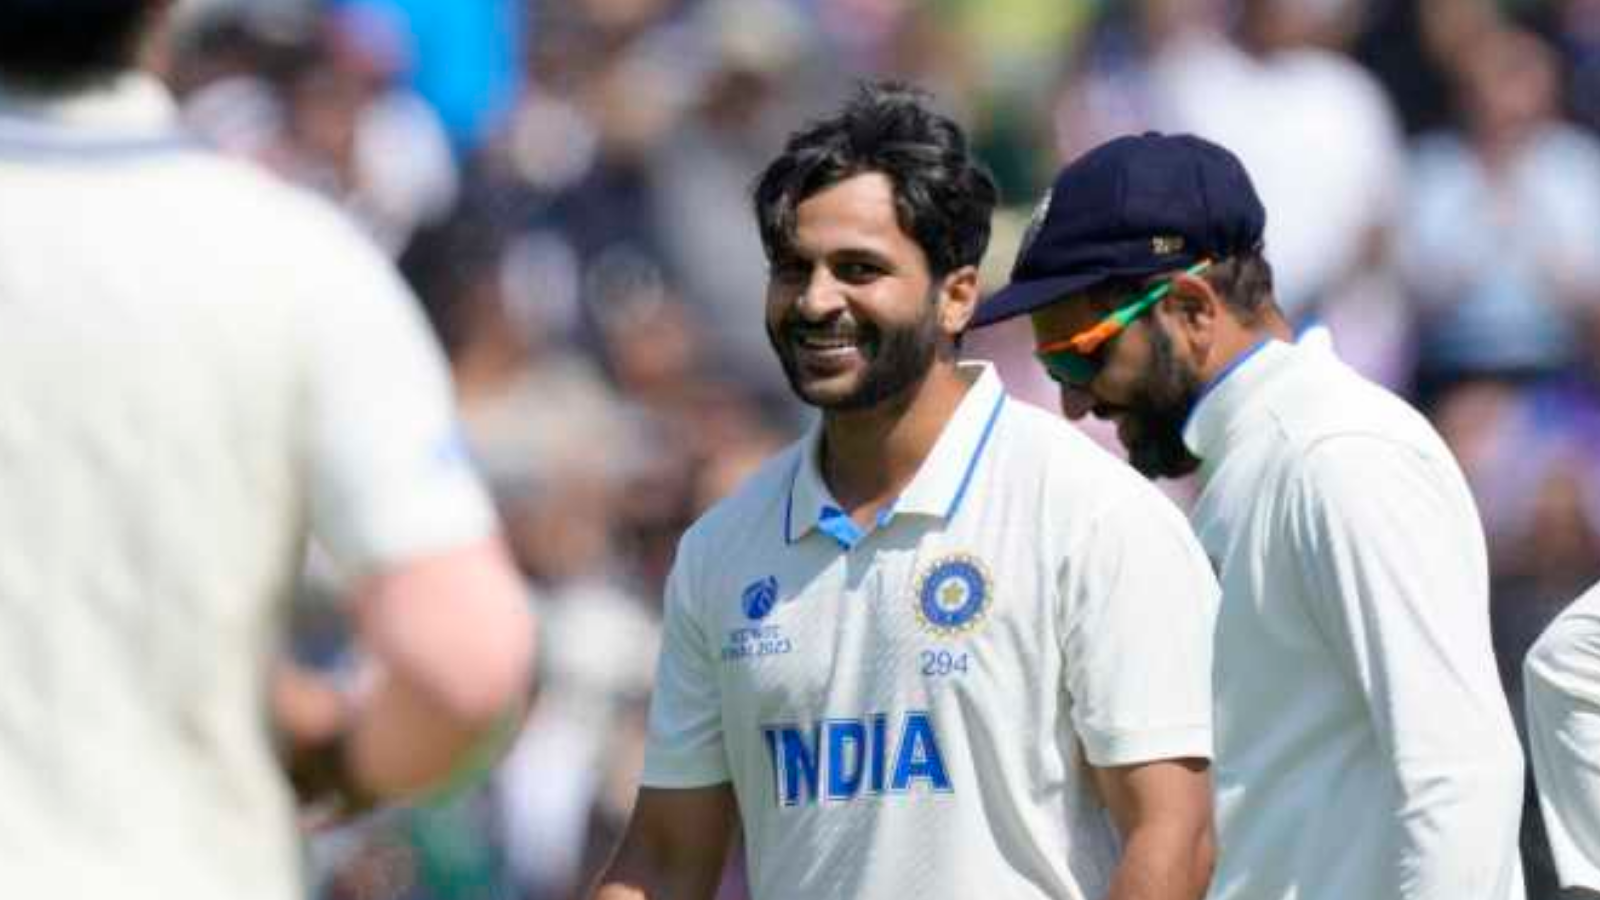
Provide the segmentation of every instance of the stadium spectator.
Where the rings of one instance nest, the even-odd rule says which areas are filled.
[[[1400,257],[1419,310],[1419,397],[1429,405],[1455,385],[1477,377],[1526,381],[1558,375],[1582,360],[1584,325],[1600,312],[1600,255],[1593,253],[1593,236],[1600,231],[1600,140],[1557,118],[1560,96],[1557,63],[1550,50],[1535,35],[1502,27],[1488,29],[1473,42],[1472,52],[1456,61],[1457,99],[1466,121],[1464,132],[1432,134],[1419,142],[1414,153]]]

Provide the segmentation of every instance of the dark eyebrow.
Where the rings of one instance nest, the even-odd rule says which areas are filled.
[[[831,262],[848,262],[869,263],[887,269],[894,268],[893,260],[886,255],[870,249],[855,247],[847,247],[829,254],[827,259]]]

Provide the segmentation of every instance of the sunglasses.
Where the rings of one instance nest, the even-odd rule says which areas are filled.
[[[1104,350],[1109,341],[1150,310],[1170,292],[1173,281],[1168,279],[1148,289],[1144,293],[1113,311],[1095,324],[1069,337],[1043,344],[1036,348],[1035,355],[1052,379],[1062,385],[1077,388],[1086,387],[1099,374],[1104,364]],[[1202,260],[1185,270],[1185,275],[1199,275],[1211,266],[1211,260]]]

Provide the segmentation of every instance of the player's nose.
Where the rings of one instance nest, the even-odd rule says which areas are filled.
[[[1060,389],[1060,405],[1063,415],[1073,421],[1080,420],[1090,412],[1096,403],[1094,396],[1085,389],[1066,385],[1062,385]]]

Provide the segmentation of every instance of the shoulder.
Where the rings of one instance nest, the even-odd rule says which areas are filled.
[[[1007,413],[1002,423],[1007,429],[1001,451],[1007,480],[1026,482],[1031,489],[1071,495],[1077,508],[1096,507],[1127,498],[1163,497],[1148,480],[1120,458],[1088,436],[1080,427],[1060,415],[1009,397]]]
[[[1302,347],[1298,364],[1268,400],[1287,449],[1304,458],[1314,449],[1326,443],[1405,447],[1435,453],[1443,447],[1431,424],[1409,403],[1382,386],[1361,375],[1331,353]],[[1317,456],[1337,455],[1325,451]]]
[[[175,156],[168,180],[175,195],[173,209],[198,217],[198,224],[209,232],[212,238],[280,261],[291,257],[294,263],[288,274],[311,281],[328,272],[339,272],[354,266],[388,268],[387,257],[348,214],[330,200],[306,188],[290,183],[256,163],[226,157],[205,147],[196,146]]]

